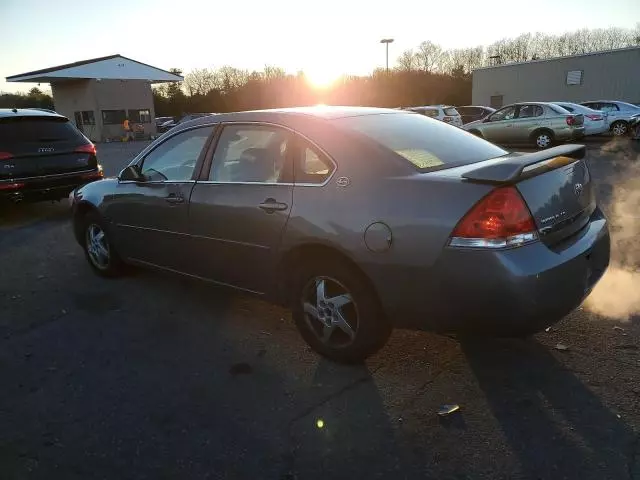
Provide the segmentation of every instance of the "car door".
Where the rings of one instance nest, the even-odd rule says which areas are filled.
[[[488,116],[482,124],[481,131],[484,138],[492,142],[505,143],[509,143],[512,133],[512,123],[516,113],[516,105],[511,105],[501,109]]]
[[[543,108],[539,105],[533,104],[523,104],[518,106],[516,112],[516,116],[512,122],[511,136],[509,141],[513,143],[527,143],[529,140],[532,133],[538,128],[542,126],[544,118],[543,114],[544,112]]]
[[[115,227],[115,239],[118,245],[118,249],[124,257],[167,268],[182,271],[187,267],[185,252],[188,218],[189,200],[195,181],[195,176],[202,162],[204,148],[215,127],[210,125],[179,132],[157,145],[137,162],[142,175],[141,181],[119,181],[114,196],[108,200],[106,214],[112,221]]]
[[[189,223],[189,231],[193,244],[191,252],[195,259],[195,274],[213,281],[260,293],[269,292],[276,266],[277,250],[291,210],[293,195],[293,173],[290,144],[292,132],[282,127],[270,124],[250,123],[228,123],[223,126],[216,143],[215,150],[201,178],[197,181],[191,196]]]

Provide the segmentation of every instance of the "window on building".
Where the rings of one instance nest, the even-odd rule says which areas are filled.
[[[495,109],[500,109],[503,105],[503,95],[498,95],[494,96],[490,96],[490,106]]]
[[[108,125],[122,124],[126,118],[126,114],[125,110],[102,110],[102,116],[103,124]]]
[[[139,109],[134,110],[128,110],[128,115],[131,122],[138,123],[151,123],[151,117],[149,109]]]
[[[581,85],[582,83],[583,71],[581,70],[573,70],[575,71],[571,71],[567,72],[566,83],[568,85]]]
[[[94,112],[92,111],[82,111],[81,114],[81,120],[83,125],[95,125],[95,119]]]

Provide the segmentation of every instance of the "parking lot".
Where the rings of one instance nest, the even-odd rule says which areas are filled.
[[[633,303],[640,284],[630,271],[640,266],[640,148],[628,140],[589,142],[588,161],[602,202],[612,224],[613,276],[603,281],[595,305],[581,307],[551,329],[527,340],[462,340],[416,331],[395,331],[388,345],[363,366],[337,366],[313,354],[299,337],[288,312],[246,295],[167,275],[141,270],[121,279],[105,280],[92,273],[72,235],[66,203],[21,205],[0,210],[0,479],[187,479],[214,478],[295,479],[325,478],[550,479],[640,479],[640,306]],[[107,175],[116,174],[146,143],[100,144],[97,152]],[[459,404],[460,411],[442,418],[437,411],[445,404]]]

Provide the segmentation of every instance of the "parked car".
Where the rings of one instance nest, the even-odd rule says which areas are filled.
[[[356,107],[310,107],[223,114],[202,118],[180,125],[149,145],[117,176],[81,187],[70,195],[75,235],[94,271],[103,276],[118,275],[124,263],[150,267],[233,287],[291,307],[294,320],[304,339],[318,352],[336,361],[351,362],[365,359],[385,343],[393,327],[417,327],[439,331],[523,336],[544,329],[579,305],[607,268],[609,257],[608,223],[595,202],[594,187],[584,156],[584,146],[569,145],[531,154],[512,153],[442,122],[398,110]]]
[[[102,168],[97,162],[95,146],[64,116],[35,109],[0,109],[0,200],[16,202],[46,200],[58,200],[66,197],[75,187],[103,177]]]
[[[176,121],[175,121],[174,117],[157,117],[155,120],[156,125],[156,129],[158,133],[163,133],[171,128],[176,125]]]
[[[608,114],[605,112],[594,110],[586,106],[569,102],[550,102],[563,108],[571,113],[582,114],[584,118],[585,135],[598,135],[609,131]]]
[[[462,119],[456,108],[452,106],[440,105],[430,106],[408,107],[403,109],[421,114],[430,118],[436,119],[455,126],[460,127],[463,125]]]
[[[612,133],[616,136],[623,136],[627,134],[629,129],[629,122],[632,116],[640,112],[640,107],[626,102],[601,100],[599,101],[594,101],[582,102],[581,105],[597,110],[599,110],[607,113],[608,117],[609,127]]]
[[[455,108],[461,116],[462,122],[464,124],[481,119],[496,111],[496,109],[490,107],[480,106],[459,106]]]
[[[492,142],[506,144],[531,144],[538,148],[547,148],[558,142],[573,140],[582,138],[585,132],[583,115],[570,113],[562,108],[547,102],[532,102],[528,103],[519,103],[506,106],[500,109],[481,120],[464,125],[463,129]]]

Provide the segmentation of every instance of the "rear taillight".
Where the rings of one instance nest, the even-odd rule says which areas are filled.
[[[586,117],[593,121],[598,121],[603,119],[604,118],[600,115],[594,114],[585,114],[585,118]]]
[[[24,187],[24,183],[0,183],[0,190],[6,191],[7,190],[16,190],[20,189]]]
[[[103,169],[101,165],[98,165],[98,167],[96,171],[82,174],[80,178],[89,179],[102,179],[104,176]]]
[[[453,117],[447,116],[446,115],[443,119],[444,122],[449,122],[453,121]]]
[[[5,160],[7,160],[13,158],[13,154],[12,154],[8,152],[4,152],[0,151],[0,161]]]
[[[456,247],[499,248],[519,246],[538,239],[538,234],[534,221],[528,208],[520,194],[515,187],[502,187],[494,190],[478,202],[462,219],[453,231],[450,241],[450,245]]]
[[[96,155],[96,148],[94,144],[90,143],[89,144],[85,144],[77,147],[74,151],[74,152],[81,153],[88,153],[94,155]]]
[[[576,121],[575,117],[569,116],[567,118],[566,116],[566,121],[567,125],[571,126],[575,124],[576,122]]]

